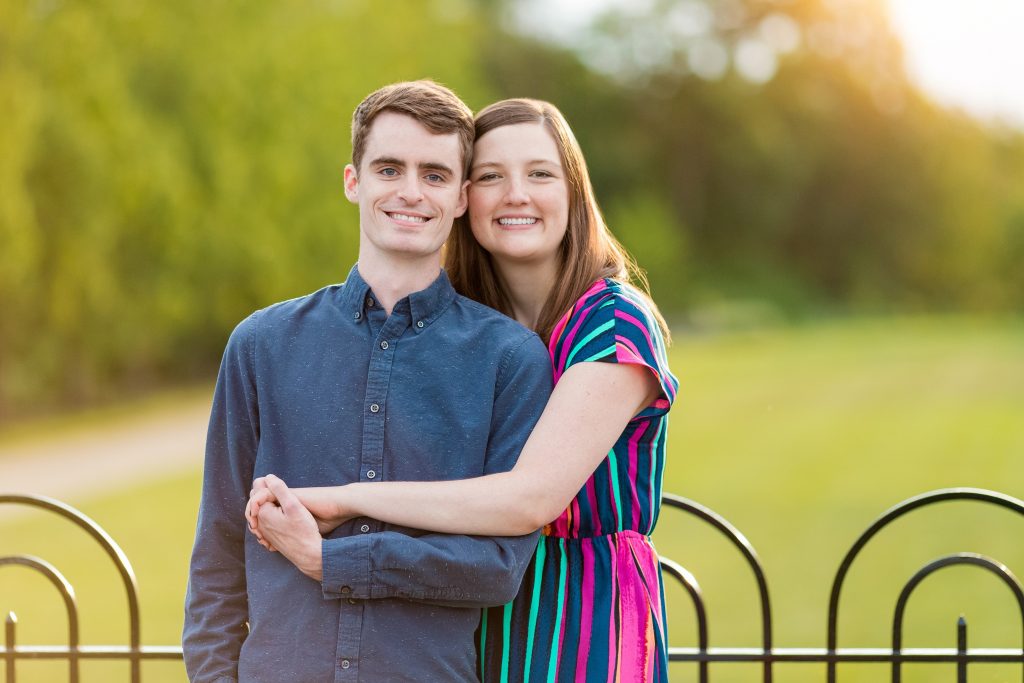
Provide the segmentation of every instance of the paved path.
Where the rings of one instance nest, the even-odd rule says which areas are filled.
[[[201,468],[209,409],[209,398],[202,398],[175,407],[156,411],[91,428],[74,428],[55,436],[22,440],[10,445],[0,445],[0,492],[42,494],[73,504],[135,484]]]

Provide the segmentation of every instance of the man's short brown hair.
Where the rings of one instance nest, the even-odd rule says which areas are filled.
[[[385,111],[391,111],[410,116],[435,134],[458,134],[462,154],[463,178],[467,175],[471,159],[474,136],[473,114],[466,104],[450,89],[429,79],[396,83],[381,88],[367,96],[358,106],[353,114],[351,130],[352,140],[352,162],[358,172],[366,146],[372,123],[379,114]]]

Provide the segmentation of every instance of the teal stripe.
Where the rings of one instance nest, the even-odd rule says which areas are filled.
[[[509,653],[510,655],[510,640],[512,608],[512,603],[508,603],[503,606],[502,657],[500,680],[501,683],[508,683]]]
[[[583,360],[583,362],[593,361],[612,354],[616,352],[616,348],[614,345],[593,355]]]
[[[575,344],[566,361],[566,368],[571,364],[573,359],[580,349],[584,347],[588,342],[601,333],[613,327],[614,327],[614,320],[609,320],[609,321],[596,328],[579,342]]]
[[[537,548],[535,559],[535,568],[528,627],[528,636],[526,648],[523,680],[528,681],[530,677],[534,639],[539,611],[539,604],[546,552],[546,543],[543,537]]]
[[[611,481],[611,485],[615,498],[616,503],[617,523],[617,531],[623,531],[623,516],[621,495],[620,495],[616,453],[613,447],[609,452],[608,458],[609,462]]]
[[[660,492],[656,491],[655,486],[655,477],[657,470],[664,464],[664,459],[658,457],[660,445],[663,435],[663,431],[660,427],[657,431],[648,451],[650,456],[650,479],[648,492],[651,502],[651,516],[648,522],[649,527],[643,532],[649,534],[653,532],[654,527],[660,507]]]
[[[488,608],[483,608],[481,616],[480,641],[479,653],[480,671],[481,683],[484,683],[485,677],[485,661],[487,630]]]
[[[565,540],[559,539],[560,556],[559,575],[559,590],[557,600],[558,608],[553,630],[547,679],[547,683],[555,683],[557,674],[557,663],[559,651],[559,637],[563,613],[565,593],[565,578],[567,567]]]

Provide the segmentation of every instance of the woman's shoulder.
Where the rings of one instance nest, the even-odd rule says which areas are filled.
[[[584,321],[600,324],[605,321],[624,316],[635,319],[646,327],[658,327],[650,299],[633,285],[611,278],[606,277],[595,281],[577,300],[563,319],[565,323],[579,323]]]

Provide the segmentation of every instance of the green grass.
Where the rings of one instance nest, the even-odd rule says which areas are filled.
[[[788,647],[824,647],[828,592],[841,559],[858,535],[889,506],[916,494],[953,485],[989,488],[1024,497],[1024,325],[949,318],[866,321],[700,339],[678,337],[671,361],[682,385],[670,429],[666,489],[710,506],[738,526],[758,550],[767,573],[775,618],[775,644]],[[1019,571],[1024,570],[1024,519],[982,504],[956,503],[927,508],[897,522],[867,547],[849,575],[840,606],[840,647],[889,647],[895,601],[905,581],[927,561],[956,551],[973,551],[991,555]],[[655,538],[661,552],[687,566],[705,589],[712,646],[754,646],[761,642],[754,581],[736,553],[719,537],[673,511],[665,511]],[[954,647],[956,617],[965,613],[974,646],[1021,647],[1021,626],[1008,589],[992,576],[968,569],[947,569],[920,586],[908,607],[906,646]],[[670,641],[675,645],[695,645],[693,614],[683,591],[670,588]],[[887,671],[874,667],[841,667],[842,681],[887,681]],[[786,681],[823,680],[820,666],[790,664],[778,673]],[[754,668],[719,664],[717,674],[727,681],[758,681]],[[951,680],[945,669],[909,669],[904,680]],[[1000,667],[970,680],[1018,680],[1019,667]],[[681,681],[693,672],[677,669]]]
[[[201,475],[197,472],[75,505],[107,531],[128,556],[138,581],[143,645],[176,645],[180,643],[183,599],[196,516]],[[0,555],[30,554],[47,560],[66,576],[75,590],[80,613],[81,643],[97,645],[127,645],[129,631],[126,593],[113,563],[94,541],[82,531],[52,513],[40,510],[23,515],[0,527]],[[58,644],[67,642],[66,619],[62,601],[50,584],[32,571],[19,567],[0,567],[0,612],[14,611],[18,618],[18,642],[22,644]],[[52,683],[67,679],[67,666],[49,662],[18,663],[18,683]],[[129,680],[127,665],[113,662],[87,662],[82,667],[82,683],[104,683]],[[143,680],[147,683],[175,683],[187,680],[182,663],[154,662],[143,664]]]
[[[944,318],[841,322],[789,329],[698,337],[678,334],[671,359],[682,386],[671,424],[666,489],[710,506],[740,528],[758,550],[767,573],[775,618],[775,645],[786,647],[824,647],[827,595],[841,558],[858,534],[889,506],[924,491],[951,486],[982,486],[1024,498],[1024,323]],[[1019,572],[1024,572],[1024,519],[981,504],[937,505],[900,520],[868,546],[849,575],[841,603],[840,647],[888,647],[891,635],[893,607],[901,586],[920,566],[941,555],[964,550],[992,555]],[[145,644],[176,644],[180,633],[183,594],[198,494],[198,472],[80,505],[120,543],[134,565],[139,582]],[[1022,629],[1008,590],[993,577],[976,570],[955,568],[942,571],[921,585],[908,606],[906,645],[918,647],[953,647],[955,619],[963,612],[970,624],[970,644],[979,647],[1020,647]],[[706,592],[712,646],[755,646],[761,641],[754,583],[738,555],[720,537],[674,511],[664,511],[656,537],[660,551],[692,570]],[[45,557],[67,573],[79,594],[85,643],[126,642],[125,602],[111,563],[80,536],[48,516],[34,515],[0,526],[0,555],[25,551]],[[61,642],[65,623],[60,602],[48,586],[22,569],[3,567],[0,607],[19,613],[19,642]],[[672,645],[694,645],[693,614],[683,591],[668,586]],[[755,665],[712,666],[712,680],[729,683],[761,680]],[[785,683],[823,680],[823,666],[779,665],[775,679]],[[886,666],[840,667],[842,683],[888,681]],[[180,664],[147,664],[143,670],[146,683],[184,681]],[[1020,680],[1020,667],[972,668],[973,683]],[[947,667],[909,667],[903,678],[910,683],[954,679]],[[20,664],[18,681],[56,681],[65,668]],[[107,664],[86,667],[84,681],[127,680],[124,667]],[[694,668],[674,666],[673,681],[695,680]]]

